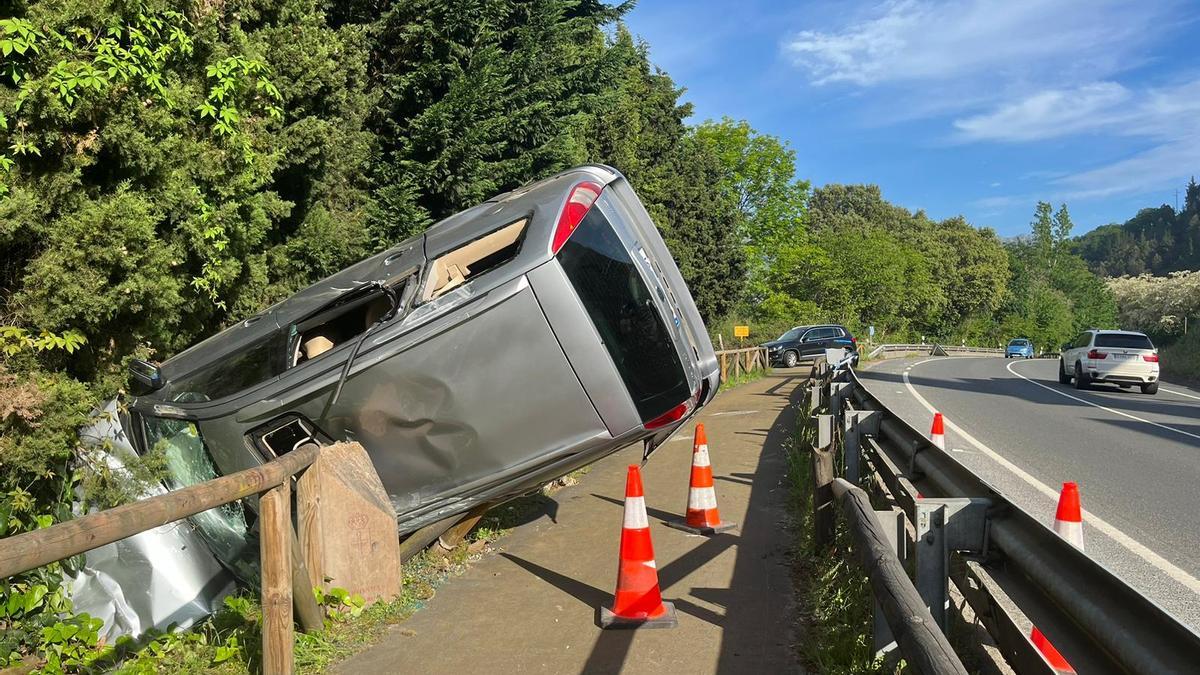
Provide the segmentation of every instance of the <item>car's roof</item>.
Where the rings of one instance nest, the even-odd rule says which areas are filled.
[[[830,327],[841,328],[845,327],[839,324],[825,323],[827,324],[817,324],[796,326],[789,330],[809,329],[814,328]]]
[[[1146,333],[1135,331],[1130,331],[1115,329],[1090,329],[1089,332],[1093,332],[1099,334],[1116,334],[1127,335],[1146,336]]]

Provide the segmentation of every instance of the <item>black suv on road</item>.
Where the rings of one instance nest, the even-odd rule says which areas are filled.
[[[853,363],[857,364],[857,341],[844,326],[832,324],[825,325],[803,326],[795,327],[774,340],[766,342],[762,346],[767,348],[771,364],[792,367],[805,360],[811,360],[824,356],[826,349],[846,349],[854,356]]]

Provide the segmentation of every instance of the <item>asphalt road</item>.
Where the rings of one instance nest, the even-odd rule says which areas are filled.
[[[995,357],[908,358],[884,362],[858,373],[865,386],[894,411],[920,429],[929,429],[933,408],[943,413],[947,422],[947,447],[959,460],[1020,506],[1052,523],[1058,489],[1063,481],[1079,482],[1084,510],[1086,552],[1195,629],[1200,628],[1200,390],[1163,382],[1157,396],[1103,385],[1083,392],[1057,382],[1057,360],[1007,360]]]

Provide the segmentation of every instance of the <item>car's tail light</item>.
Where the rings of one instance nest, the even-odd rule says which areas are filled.
[[[1108,354],[1094,349],[1087,352],[1087,359],[1105,359]]]
[[[665,413],[645,423],[644,425],[646,429],[656,429],[680,420],[689,412],[692,402],[689,400],[672,408]]]
[[[1142,356],[1143,360],[1147,362],[1155,363],[1159,363],[1159,356],[1156,354],[1150,354]]]
[[[595,183],[586,181],[578,184],[571,190],[557,224],[552,241],[551,253],[556,254],[561,248],[581,222],[598,198],[603,188]]]
[[[852,344],[857,345],[857,338],[852,336],[851,336],[850,340]]]
[[[657,429],[683,419],[697,405],[704,388],[703,382],[700,387],[692,394],[691,398],[672,408],[666,412],[644,423],[645,429]]]

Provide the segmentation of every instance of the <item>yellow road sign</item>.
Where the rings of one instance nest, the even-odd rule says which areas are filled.
[[[738,338],[744,338],[748,337],[750,333],[749,326],[745,325],[735,325],[734,328],[734,336]]]

